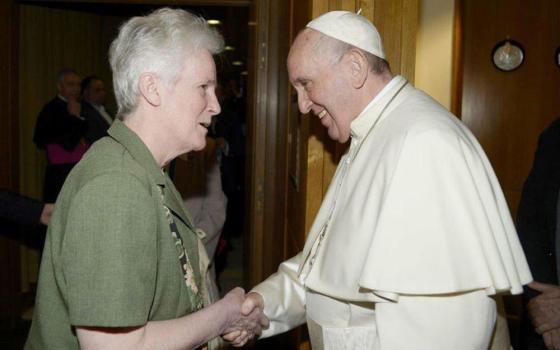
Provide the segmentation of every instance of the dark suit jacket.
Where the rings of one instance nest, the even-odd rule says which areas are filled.
[[[533,165],[529,175],[524,184],[517,217],[517,226],[518,234],[533,276],[536,281],[552,284],[558,284],[557,270],[556,265],[557,254],[555,247],[557,219],[557,205],[560,186],[560,119],[556,119],[540,135],[537,149],[535,153]],[[524,318],[520,338],[520,349],[546,349],[541,336],[535,333],[531,324],[526,314]],[[524,302],[526,303],[538,293],[527,288],[524,294]]]
[[[68,151],[72,151],[84,136],[87,130],[87,125],[85,121],[69,114],[67,110],[67,103],[58,97],[56,97],[45,105],[39,114],[36,124],[33,139],[38,148],[43,149],[49,144],[54,143],[58,144]]]
[[[86,142],[90,145],[99,139],[107,135],[107,131],[110,125],[103,117],[98,111],[95,107],[88,102],[82,102],[82,115],[86,120],[88,128],[85,137]]]
[[[0,190],[0,220],[6,220],[23,225],[31,225],[38,224],[44,205],[42,202],[1,189]]]

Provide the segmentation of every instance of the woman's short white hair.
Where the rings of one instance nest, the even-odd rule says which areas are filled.
[[[211,28],[203,18],[179,9],[162,8],[146,16],[131,18],[120,27],[118,37],[112,42],[109,53],[109,59],[113,75],[113,83],[115,95],[118,106],[118,117],[124,119],[136,109],[139,95],[138,81],[141,74],[148,72],[156,73],[168,86],[173,86],[179,78],[182,71],[185,58],[201,49],[206,49],[213,55],[220,53],[223,48],[223,38],[215,29]]]

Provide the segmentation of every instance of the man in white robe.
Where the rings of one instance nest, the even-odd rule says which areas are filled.
[[[448,350],[471,350],[488,348],[496,320],[496,305],[493,295],[505,293],[520,294],[523,286],[532,279],[501,190],[492,168],[481,147],[468,129],[452,114],[427,95],[416,89],[402,77],[392,75],[386,62],[381,40],[375,27],[364,17],[346,11],[333,11],[311,21],[295,40],[288,56],[289,79],[297,91],[300,112],[316,114],[327,129],[330,137],[342,143],[351,140],[349,150],[342,158],[309,234],[303,251],[280,265],[278,272],[254,288],[244,303],[244,313],[262,307],[271,324],[262,336],[278,334],[307,322],[313,349],[352,350],[368,349],[395,350],[405,349]]]

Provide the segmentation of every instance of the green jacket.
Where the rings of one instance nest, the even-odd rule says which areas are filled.
[[[190,219],[183,206],[180,196],[169,178],[157,165],[152,155],[138,136],[119,121],[115,121],[106,137],[95,143],[69,176],[58,198],[47,236],[40,272],[35,312],[25,349],[78,349],[79,345],[73,327],[78,326],[115,327],[131,327],[144,325],[151,320],[161,320],[177,318],[195,311],[201,307],[201,275],[199,270],[198,239]],[[172,235],[165,207],[169,209],[192,269],[187,279],[178,258],[184,249]]]

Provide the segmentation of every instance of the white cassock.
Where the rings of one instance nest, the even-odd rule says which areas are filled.
[[[280,265],[278,272],[253,289],[265,299],[265,314],[272,322],[264,337],[280,333],[307,322],[313,349],[340,350],[396,350],[405,349],[448,350],[487,349],[496,319],[496,305],[491,296],[504,293],[519,294],[532,278],[501,189],[489,162],[481,147],[469,130],[453,115],[427,95],[411,86],[403,77],[396,76],[351,124],[351,146],[341,160],[301,253]]]

